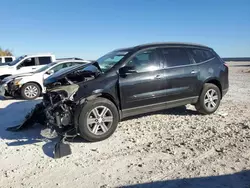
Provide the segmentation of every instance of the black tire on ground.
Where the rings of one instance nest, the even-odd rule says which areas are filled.
[[[116,129],[119,122],[119,114],[117,109],[115,105],[109,100],[105,98],[96,98],[96,99],[89,101],[85,104],[84,104],[80,113],[78,125],[79,125],[79,130],[81,138],[82,137],[88,141],[92,142],[99,141],[103,140],[109,137],[113,134]],[[87,124],[87,119],[89,116],[92,110],[96,108],[97,107],[103,107],[101,106],[107,107],[111,112],[113,116],[113,121],[111,124],[109,129],[104,133],[100,135],[97,135],[91,132],[90,129]]]
[[[205,85],[204,83],[203,89],[199,97],[198,101],[195,105],[196,110],[201,113],[206,115],[207,114],[211,114],[215,112],[218,108],[220,104],[221,97],[221,93],[219,88],[215,85],[210,83],[206,83]],[[214,90],[216,93],[218,97],[218,100],[214,103],[216,104],[214,108],[208,108],[205,104],[205,96],[208,91],[212,91],[210,90]]]
[[[40,96],[41,94],[41,90],[38,84],[34,83],[26,83],[28,84],[24,84],[21,89],[21,94],[22,98],[26,99],[27,100],[31,100],[36,98]],[[25,89],[29,87],[31,87],[36,88],[37,94],[36,94],[33,96],[27,96],[25,93]]]

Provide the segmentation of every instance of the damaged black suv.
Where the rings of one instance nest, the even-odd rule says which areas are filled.
[[[75,135],[79,135],[89,141],[99,141],[108,138],[115,130],[119,121],[126,117],[149,112],[161,110],[188,104],[193,104],[200,113],[205,114],[210,114],[216,111],[220,104],[220,101],[227,91],[229,86],[228,81],[228,67],[220,57],[211,48],[204,46],[195,44],[173,43],[156,43],[136,46],[134,47],[115,50],[103,56],[96,61],[83,65],[79,65],[61,70],[45,80],[44,84],[47,89],[46,95],[44,95],[42,107],[46,119],[46,123],[54,127],[58,127],[66,131],[73,131]]]

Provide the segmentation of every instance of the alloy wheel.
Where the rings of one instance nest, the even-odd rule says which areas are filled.
[[[98,106],[91,110],[87,118],[87,126],[90,131],[94,134],[97,135],[101,135],[105,133],[111,128],[112,124],[114,118],[112,113],[110,109],[108,107],[104,106]]]
[[[212,89],[209,89],[206,93],[205,95],[204,104],[207,109],[212,110],[215,108],[216,108],[219,98],[218,93],[217,94],[216,90]]]
[[[33,98],[37,96],[38,94],[38,88],[32,85],[30,85],[26,87],[24,91],[25,96],[27,96],[29,98]]]

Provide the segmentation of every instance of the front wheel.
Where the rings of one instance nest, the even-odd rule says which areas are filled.
[[[215,112],[218,108],[220,104],[221,97],[221,93],[219,89],[216,85],[209,83],[205,83],[204,86],[198,101],[195,105],[197,111],[203,114],[211,114]]]
[[[82,137],[88,141],[100,141],[105,139],[109,137],[113,134],[117,127],[119,120],[119,115],[118,111],[116,107],[110,100],[103,98],[97,98],[92,101],[89,101],[84,105],[80,114],[79,121],[79,129],[81,137]]]
[[[28,83],[24,85],[23,85],[21,89],[21,95],[24,99],[31,100],[36,98],[40,96],[41,92],[41,90],[39,86],[35,83]]]

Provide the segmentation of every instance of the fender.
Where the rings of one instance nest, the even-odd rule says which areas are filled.
[[[87,101],[90,101],[95,99],[99,97],[102,97],[107,99],[114,103],[114,105],[115,105],[117,109],[119,114],[119,118],[121,119],[121,110],[119,108],[119,104],[117,104],[111,95],[107,93],[103,92],[103,89],[98,89],[94,90],[90,96],[81,98],[78,102],[77,100],[77,105],[74,115],[74,124],[76,129],[78,130],[78,121],[80,114],[81,110],[83,107],[86,102],[87,104]]]
[[[213,77],[206,79],[204,82],[203,81],[202,88],[205,83],[212,83],[216,85],[219,89],[221,93],[222,96],[222,86],[220,80],[216,77]],[[201,91],[200,91],[201,93],[202,89],[201,87]]]

